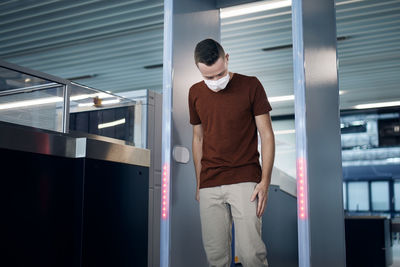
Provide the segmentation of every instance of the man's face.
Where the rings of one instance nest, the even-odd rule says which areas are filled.
[[[220,57],[213,65],[209,66],[203,63],[198,63],[198,68],[200,72],[204,79],[209,80],[217,80],[227,75],[228,71],[228,62],[229,56],[227,53],[224,57]]]

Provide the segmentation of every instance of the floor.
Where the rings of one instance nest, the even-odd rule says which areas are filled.
[[[393,240],[393,248],[392,246],[393,252],[393,264],[389,266],[392,267],[400,267],[400,242],[399,240],[395,240],[394,242]]]
[[[393,252],[393,264],[388,267],[400,267],[400,240],[394,240],[393,243],[393,248],[392,246]],[[242,265],[240,264],[236,264],[235,267],[242,267]]]

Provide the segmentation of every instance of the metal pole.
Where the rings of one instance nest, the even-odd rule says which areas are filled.
[[[163,66],[163,99],[162,122],[162,161],[161,202],[161,211],[160,234],[160,267],[170,267],[170,185],[171,175],[170,171],[171,161],[172,117],[172,94],[173,72],[173,0],[164,0],[164,31]]]
[[[315,266],[334,267],[346,265],[345,254],[344,221],[340,131],[339,108],[339,96],[337,70],[336,31],[335,5],[333,0],[292,0],[293,61],[294,75],[296,143],[297,159],[298,228],[299,267]]]
[[[69,117],[70,103],[70,84],[68,83],[63,86],[63,95],[64,99],[63,106],[63,111],[62,128],[62,132],[65,133],[69,132],[69,123],[70,115]]]

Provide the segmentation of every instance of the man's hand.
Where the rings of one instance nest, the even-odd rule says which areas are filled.
[[[260,218],[261,218],[265,210],[266,205],[268,197],[268,188],[266,184],[262,182],[258,183],[253,192],[251,199],[252,203],[258,196],[258,202],[256,215]]]
[[[256,187],[252,196],[251,201],[254,201],[258,196],[257,215],[260,218],[263,214],[266,206],[268,195],[268,188],[270,183],[274,159],[275,151],[275,140],[271,122],[270,113],[262,114],[261,115],[255,116],[255,118],[257,129],[260,135],[261,143],[262,167],[262,178],[260,183]]]

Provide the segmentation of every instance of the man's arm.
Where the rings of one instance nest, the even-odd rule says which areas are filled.
[[[269,113],[255,116],[256,125],[260,135],[261,141],[262,170],[261,182],[257,185],[251,198],[251,201],[254,201],[258,196],[257,216],[260,217],[263,215],[268,197],[268,188],[270,184],[271,180],[271,175],[274,161],[275,151],[275,141],[271,123],[271,119]]]
[[[193,134],[192,147],[193,159],[195,168],[196,176],[196,185],[197,183],[196,190],[196,200],[199,201],[199,190],[200,182],[201,162],[202,154],[203,134],[203,129],[201,124],[199,124],[193,126]]]

